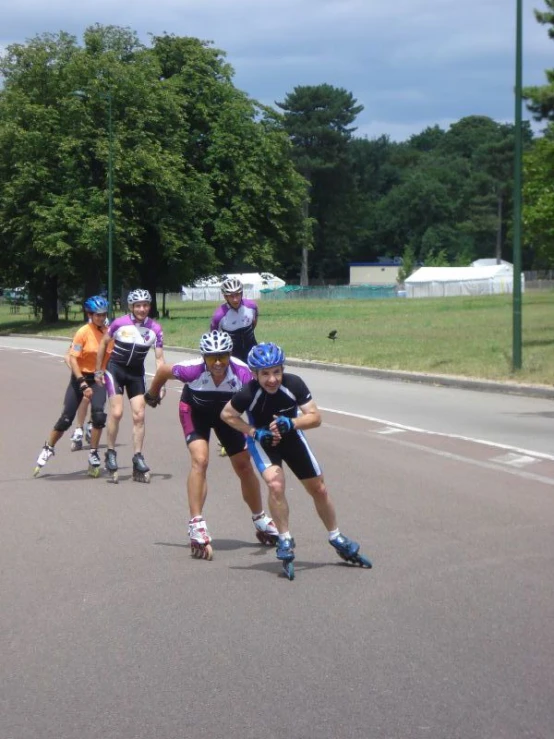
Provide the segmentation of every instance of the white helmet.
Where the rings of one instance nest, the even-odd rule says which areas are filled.
[[[232,353],[233,343],[229,333],[214,330],[210,332],[203,334],[200,341],[200,350],[203,355],[226,353]]]
[[[127,299],[128,305],[140,302],[147,302],[151,303],[152,299],[151,295],[148,290],[138,288],[130,292]]]
[[[223,295],[235,294],[243,292],[243,285],[241,281],[237,278],[230,277],[222,281],[221,288]]]

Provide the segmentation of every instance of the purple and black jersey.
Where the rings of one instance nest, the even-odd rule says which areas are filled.
[[[151,347],[163,348],[163,331],[160,325],[148,317],[142,322],[137,322],[128,314],[113,320],[107,331],[114,340],[114,347],[110,359],[110,364],[115,364],[137,370],[143,370],[146,356]]]
[[[249,351],[257,343],[254,332],[258,315],[257,305],[254,301],[243,298],[238,309],[234,310],[227,302],[222,305],[213,313],[210,327],[211,331],[215,330],[227,332],[231,336],[233,343],[233,356],[238,358],[245,362]]]
[[[244,363],[237,359],[231,358],[225,378],[219,385],[215,384],[211,374],[206,368],[204,360],[200,358],[173,365],[172,373],[175,378],[185,383],[181,398],[181,402],[187,403],[192,409],[208,413],[212,412],[219,416],[223,407],[242,387],[252,379],[252,373]]]

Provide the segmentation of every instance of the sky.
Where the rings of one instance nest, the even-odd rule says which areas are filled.
[[[235,71],[234,84],[261,103],[274,106],[297,86],[327,84],[347,89],[364,108],[355,121],[357,136],[377,137],[383,135],[400,142],[436,123],[444,129],[466,115],[485,115],[503,122],[514,121],[514,103],[516,0],[155,0],[17,0],[0,0],[0,53],[11,43],[22,43],[40,33],[65,31],[74,34],[81,41],[84,28],[95,23],[129,27],[147,44],[148,33],[198,37],[223,50]],[[547,27],[537,23],[532,9],[546,10],[544,0],[524,0],[523,85],[544,85],[546,69],[554,68],[554,41],[548,38]]]

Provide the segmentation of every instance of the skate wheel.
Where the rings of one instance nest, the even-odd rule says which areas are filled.
[[[283,569],[284,573],[289,580],[290,581],[294,580],[295,575],[294,568],[294,564],[292,560],[291,561],[287,561],[283,562]]]
[[[36,478],[39,474],[41,470],[41,468],[40,466],[36,466],[33,471],[33,477],[35,477]]]
[[[112,472],[110,472],[106,467],[105,469],[109,476],[108,481],[114,484],[118,484],[118,471]]]
[[[256,537],[261,544],[268,547],[275,547],[278,541],[278,536],[273,535],[269,535],[265,533],[260,531],[256,531]]]
[[[80,451],[82,448],[82,444],[76,443],[77,442],[72,442],[71,447],[71,451]]]
[[[191,554],[194,558],[201,559],[205,559],[211,561],[213,557],[213,547],[209,544],[202,546],[196,543],[192,544],[191,542]]]
[[[90,477],[97,478],[100,476],[100,471],[101,473],[100,467],[97,467],[89,466],[88,470],[88,474]]]

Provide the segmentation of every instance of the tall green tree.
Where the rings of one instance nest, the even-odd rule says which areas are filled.
[[[169,36],[155,37],[148,48],[128,29],[97,25],[86,30],[82,45],[66,34],[40,36],[26,44],[10,46],[0,62],[6,85],[0,93],[0,239],[5,264],[18,265],[18,276],[31,280],[42,293],[44,320],[55,321],[58,290],[62,287],[96,289],[106,276],[108,220],[108,166],[111,143],[113,152],[114,238],[113,246],[116,284],[140,284],[153,292],[238,263],[271,268],[282,253],[306,237],[302,212],[305,184],[293,167],[290,142],[277,114],[257,104],[233,86],[231,69],[221,52],[202,41]]]
[[[363,108],[347,90],[326,84],[314,86],[298,86],[276,105],[284,111],[284,125],[292,141],[295,162],[298,170],[308,183],[304,209],[304,215],[314,223],[314,251],[315,273],[324,278],[330,269],[335,270],[348,261],[349,251],[349,231],[344,225],[349,222],[353,206],[354,180],[348,158],[348,145],[355,129],[352,125]],[[300,283],[307,286],[309,275],[308,248],[308,244],[303,246],[300,276]]]

